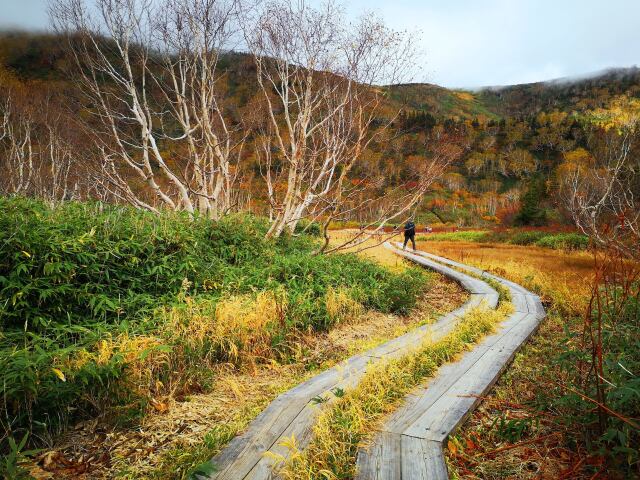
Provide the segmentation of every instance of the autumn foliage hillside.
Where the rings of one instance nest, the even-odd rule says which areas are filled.
[[[352,182],[375,182],[380,192],[410,183],[413,171],[435,154],[434,147],[443,138],[452,139],[463,152],[417,209],[418,223],[459,226],[534,225],[561,224],[567,221],[557,201],[558,179],[566,169],[579,164],[587,164],[602,147],[603,137],[593,125],[612,113],[639,110],[640,69],[630,68],[607,71],[592,78],[571,81],[565,80],[471,91],[453,90],[429,84],[406,84],[383,87],[388,93],[388,107],[379,111],[391,119],[400,106],[401,112],[394,120],[392,127],[369,144],[363,153],[361,164],[351,172]],[[28,34],[16,32],[0,34],[0,105],[11,92],[13,117],[27,116],[33,120],[35,135],[34,150],[43,150],[51,138],[61,138],[82,162],[82,168],[75,168],[71,187],[81,190],[91,166],[96,154],[78,122],[91,120],[91,109],[74,81],[73,64],[62,39],[52,34]],[[226,53],[221,57],[219,86],[228,104],[231,124],[249,132],[263,121],[256,113],[262,100],[256,81],[255,66],[250,56],[240,53]],[[266,213],[267,203],[260,185],[261,169],[251,135],[241,157],[243,200],[256,213]],[[89,183],[84,189],[85,196],[93,196]],[[177,160],[184,152],[174,151],[171,156]],[[352,218],[355,223],[367,218]],[[0,175],[6,167],[0,164]],[[8,147],[0,143],[0,151]]]

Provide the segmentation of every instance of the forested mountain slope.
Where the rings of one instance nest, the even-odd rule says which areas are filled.
[[[640,68],[609,70],[590,78],[553,81],[471,91],[453,90],[429,84],[409,84],[380,87],[388,90],[388,121],[401,108],[392,128],[366,148],[361,165],[351,173],[353,182],[370,176],[384,189],[407,185],[413,169],[434,154],[434,148],[445,138],[463,151],[417,212],[419,222],[470,225],[518,222],[532,224],[564,221],[555,200],[557,172],[567,163],[587,162],[598,148],[599,138],[593,134],[593,118],[602,119],[640,109]],[[43,145],[52,126],[74,150],[83,151],[91,146],[80,129],[75,127],[78,118],[88,118],[91,112],[73,78],[73,63],[61,38],[47,34],[4,33],[0,37],[0,104],[8,91],[12,91],[12,107],[32,118]],[[256,103],[260,101],[253,60],[246,54],[228,53],[221,58],[222,76],[219,83],[231,108],[227,108],[233,124],[249,130],[261,121],[256,115]],[[256,211],[265,210],[265,201],[259,187],[260,168],[254,149],[250,143],[242,153],[243,189],[251,194],[249,202]],[[89,168],[93,153],[88,150],[81,155]]]

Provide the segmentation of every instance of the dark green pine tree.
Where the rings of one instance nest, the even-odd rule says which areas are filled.
[[[542,205],[545,193],[545,189],[544,180],[539,177],[531,179],[527,190],[521,199],[521,205],[520,210],[515,219],[516,224],[525,225],[541,226],[547,224],[546,212]]]

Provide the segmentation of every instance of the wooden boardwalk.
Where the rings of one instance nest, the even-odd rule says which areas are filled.
[[[443,365],[433,378],[407,396],[404,405],[389,417],[369,447],[360,451],[357,458],[358,470],[357,480],[420,480],[443,480],[448,478],[443,452],[443,442],[461,424],[499,377],[520,347],[536,329],[545,313],[539,297],[514,283],[472,267],[419,251],[420,257],[470,271],[476,275],[487,277],[499,282],[510,290],[515,310],[500,326],[496,333],[484,338],[473,350],[466,352],[458,362]]]
[[[470,292],[470,298],[463,306],[441,317],[435,324],[423,326],[366,352],[355,356],[280,395],[251,423],[246,431],[232,440],[211,462],[216,469],[213,474],[199,478],[220,480],[273,479],[274,457],[266,452],[287,457],[290,451],[280,443],[295,436],[297,448],[303,448],[311,441],[312,428],[320,410],[337,398],[331,392],[337,388],[348,388],[357,385],[369,364],[402,355],[419,346],[427,335],[435,342],[448,333],[466,311],[484,300],[494,309],[498,303],[498,293],[485,282],[456,270],[463,266],[433,258],[422,252],[413,253],[403,252],[387,244],[389,248],[408,259],[440,273],[458,282]],[[409,423],[404,415],[397,417],[397,427],[385,428],[376,439],[371,449],[360,453],[358,463],[361,469],[360,478],[394,479],[402,477],[402,472],[426,471],[430,478],[446,478],[440,441],[423,434],[430,429],[444,432],[437,422],[448,427],[457,417],[456,426],[477,401],[457,406],[455,410],[467,408],[459,414],[451,411],[431,420],[430,414],[423,418],[427,408],[447,402],[438,402],[441,397],[446,398],[463,386],[455,381],[437,384],[443,375],[439,373],[428,389],[412,394],[402,409],[413,419]],[[481,355],[474,360],[464,357],[461,361],[442,368],[452,368],[464,362],[468,370],[479,371],[479,378],[488,379],[491,374],[484,372],[484,366],[495,368],[489,358]],[[497,352],[504,356],[498,343],[482,347],[484,342],[470,353],[479,350]],[[528,308],[526,290],[522,289],[516,293],[521,295],[520,308]],[[419,430],[419,435],[405,434],[407,427],[414,427]],[[434,385],[441,394],[436,399],[433,393],[425,394]],[[423,478],[406,472],[404,479]],[[319,396],[326,398],[326,402],[318,403],[313,400]],[[464,375],[457,375],[455,367],[452,377],[459,379]],[[509,359],[505,358],[499,369],[504,368]],[[425,396],[433,400],[416,401]],[[530,317],[527,309],[524,319]],[[521,331],[518,338],[525,337]],[[491,383],[497,378],[498,370]],[[448,372],[440,370],[446,376]]]

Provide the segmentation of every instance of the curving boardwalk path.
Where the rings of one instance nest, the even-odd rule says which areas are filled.
[[[517,349],[533,331],[544,314],[538,298],[517,285],[492,276],[512,289],[517,312],[503,324],[499,333],[487,338],[458,362],[443,366],[429,386],[412,393],[404,406],[393,415],[367,451],[361,451],[358,457],[359,479],[396,479],[447,478],[442,452],[441,442],[478,402],[476,398],[458,397],[459,393],[480,395],[492,385]],[[470,299],[461,307],[440,318],[436,323],[423,326],[361,354],[354,356],[280,395],[252,422],[244,433],[234,438],[211,462],[216,470],[212,475],[197,478],[223,480],[273,479],[274,458],[266,452],[287,457],[289,450],[280,443],[295,436],[297,448],[303,448],[311,441],[312,428],[321,408],[335,400],[332,390],[356,386],[369,364],[402,355],[420,345],[427,334],[434,342],[445,336],[469,308],[476,306],[484,299],[492,309],[498,305],[498,293],[485,282],[457,270],[462,267],[477,275],[485,272],[422,252],[408,253],[386,244],[399,255],[453,279],[470,292]],[[313,400],[319,395],[329,400],[319,404]],[[493,339],[502,332],[506,341]]]
[[[534,332],[546,314],[538,296],[516,284],[476,268],[423,252],[417,252],[421,258],[446,264],[498,282],[510,290],[515,312],[502,322],[496,333],[482,339],[473,350],[465,353],[459,361],[441,366],[433,378],[407,396],[404,405],[389,417],[369,447],[358,454],[358,480],[443,480],[448,478],[443,452],[443,442],[461,424],[499,377],[521,346]],[[413,256],[403,255],[415,261]]]

